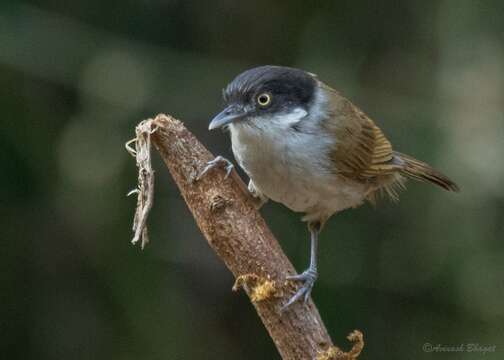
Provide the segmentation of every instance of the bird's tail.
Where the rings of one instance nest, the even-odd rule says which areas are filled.
[[[402,175],[404,175],[409,178],[420,181],[434,184],[446,190],[450,191],[459,192],[459,187],[455,183],[446,176],[433,168],[428,164],[407,155],[398,152],[394,152],[394,156],[399,163],[403,162],[405,164],[400,171]]]

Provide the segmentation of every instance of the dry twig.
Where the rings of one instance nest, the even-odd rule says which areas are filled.
[[[128,196],[137,193],[137,204],[133,224],[133,228],[134,236],[131,242],[135,244],[141,239],[142,250],[149,241],[147,227],[146,223],[148,215],[153,204],[154,178],[154,171],[151,164],[151,135],[157,130],[152,125],[152,121],[146,120],[140,123],[136,128],[136,138],[131,140],[126,143],[126,149],[130,154],[136,158],[136,162],[138,169],[138,181],[137,188],[129,192]],[[135,148],[130,147],[134,142]]]

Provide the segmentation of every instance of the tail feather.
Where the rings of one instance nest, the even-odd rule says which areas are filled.
[[[404,166],[399,172],[404,175],[415,180],[434,184],[446,190],[450,191],[459,192],[459,187],[455,183],[446,176],[433,168],[428,164],[407,155],[398,152],[394,152],[394,160],[400,163],[402,162]]]

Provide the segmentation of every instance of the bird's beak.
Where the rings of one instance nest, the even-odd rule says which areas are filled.
[[[246,110],[242,107],[235,105],[230,105],[217,115],[213,118],[209,125],[209,130],[214,130],[212,129],[220,128],[233,122],[237,120],[242,119],[247,116]]]

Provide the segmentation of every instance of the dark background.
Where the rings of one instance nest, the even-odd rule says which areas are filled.
[[[164,111],[179,118],[215,153],[232,158],[227,134],[207,131],[208,120],[221,108],[221,89],[239,72],[260,64],[293,65],[315,73],[366,111],[382,128],[397,149],[429,162],[450,175],[462,188],[460,195],[412,182],[397,205],[383,200],[376,209],[369,205],[334,216],[323,232],[320,247],[320,277],[312,294],[335,342],[346,348],[345,335],[355,328],[363,330],[367,342],[362,359],[502,359],[504,355],[504,244],[502,235],[504,228],[504,2],[498,1],[212,1],[151,0],[137,1],[2,1],[0,5],[0,181],[1,195],[0,330],[1,358],[10,359],[280,359],[272,343],[244,294],[230,292],[234,279],[204,241],[170,177],[156,156],[156,201],[149,222],[151,242],[143,252],[129,244],[135,200],[124,195],[137,184],[134,160],[124,151],[124,143],[134,136],[134,126],[142,119]],[[299,216],[272,202],[261,211],[299,271],[308,264],[308,234]],[[425,343],[453,346],[464,344],[496,345],[495,352],[429,353],[421,349]]]

